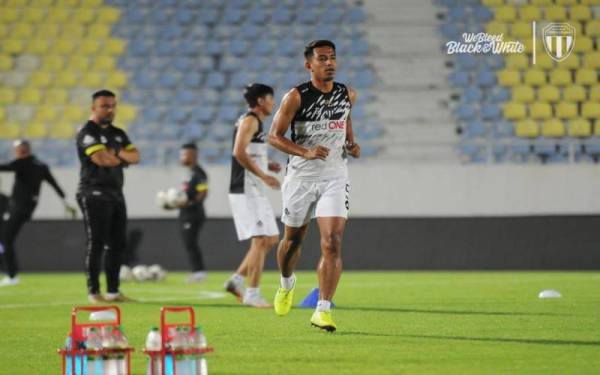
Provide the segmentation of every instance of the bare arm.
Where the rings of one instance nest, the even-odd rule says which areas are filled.
[[[123,162],[119,158],[115,156],[114,151],[104,148],[98,150],[91,154],[90,158],[93,163],[101,167],[115,167],[121,164]]]
[[[360,157],[360,147],[355,141],[353,132],[351,115],[349,115],[347,119],[346,142],[346,148],[350,155],[356,158]],[[348,86],[348,92],[352,105],[356,102],[357,95],[356,91],[352,88]]]
[[[269,175],[258,166],[250,157],[246,151],[246,149],[251,140],[253,135],[258,129],[258,120],[252,116],[248,116],[239,124],[233,149],[233,155],[242,167],[259,177],[264,182],[269,186],[275,189],[280,187],[280,185],[277,179]]]
[[[324,160],[327,156],[329,150],[325,147],[319,145],[311,149],[307,149],[296,144],[284,136],[301,104],[301,98],[299,92],[295,89],[293,89],[284,96],[280,107],[275,115],[269,134],[269,143],[274,147],[285,153],[302,157],[310,160],[318,158]]]
[[[138,150],[134,147],[131,148],[127,147],[124,149],[119,150],[119,151],[116,156],[120,159],[128,164],[138,164],[140,160],[140,155]]]

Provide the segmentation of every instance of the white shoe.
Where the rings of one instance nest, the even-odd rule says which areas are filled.
[[[7,276],[6,276],[1,280],[0,281],[0,287],[15,286],[19,284],[19,280],[18,277],[11,278]]]
[[[207,273],[203,271],[199,271],[197,272],[193,272],[188,278],[187,282],[190,283],[199,283],[205,281],[207,278]]]
[[[244,282],[242,281],[237,280],[233,277],[231,277],[225,282],[224,287],[226,291],[232,294],[237,298],[239,302],[243,302],[243,300],[245,293]]]
[[[259,294],[251,295],[250,296],[247,292],[243,299],[243,304],[246,305],[258,308],[271,308],[274,306],[270,304]]]

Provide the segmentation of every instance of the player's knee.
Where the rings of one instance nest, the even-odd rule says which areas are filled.
[[[339,257],[341,253],[341,235],[336,233],[332,233],[322,236],[321,241],[321,246],[324,253],[337,257]]]

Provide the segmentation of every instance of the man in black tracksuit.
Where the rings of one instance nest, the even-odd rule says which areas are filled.
[[[203,169],[198,165],[197,158],[197,149],[194,143],[183,144],[180,153],[180,163],[189,169],[189,174],[183,183],[183,190],[187,196],[187,202],[179,206],[180,211],[179,215],[180,229],[184,244],[189,256],[192,268],[192,273],[187,281],[191,282],[200,282],[205,280],[206,274],[202,257],[202,253],[197,241],[198,235],[206,219],[203,202],[207,195],[208,189],[207,176]]]
[[[90,303],[109,302],[124,302],[132,300],[119,292],[119,271],[126,244],[126,230],[127,218],[125,201],[122,189],[124,180],[123,167],[139,163],[139,153],[124,131],[112,124],[116,113],[117,105],[115,94],[105,89],[92,95],[92,117],[77,133],[77,148],[81,165],[80,180],[77,199],[84,217],[87,248],[86,257],[86,266],[88,297]],[[104,297],[100,292],[99,275],[100,277],[102,258],[106,250],[105,267],[107,283],[107,293]]]
[[[18,140],[14,142],[15,159],[9,163],[0,165],[0,171],[10,171],[15,173],[15,178],[11,196],[8,202],[6,213],[0,211],[0,221],[2,214],[5,218],[0,229],[0,254],[3,254],[3,259],[6,266],[7,276],[0,281],[0,286],[8,286],[17,285],[19,281],[17,277],[18,268],[14,245],[19,232],[25,223],[30,220],[38,202],[41,184],[44,180],[49,183],[64,202],[65,194],[52,175],[48,166],[32,155],[29,142],[25,140]]]

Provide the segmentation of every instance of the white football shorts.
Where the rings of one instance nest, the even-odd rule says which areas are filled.
[[[258,236],[270,236],[279,235],[279,231],[272,206],[265,196],[249,196],[245,194],[229,194],[229,199],[235,226],[238,238],[241,241]]]

